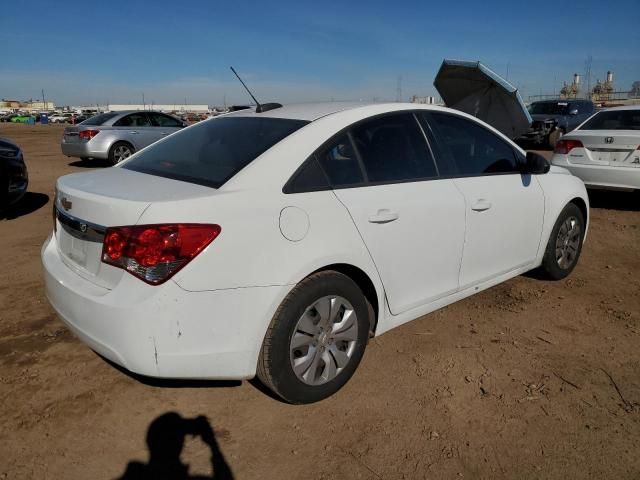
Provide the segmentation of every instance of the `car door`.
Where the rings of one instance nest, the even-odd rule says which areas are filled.
[[[156,112],[148,112],[152,126],[152,133],[156,141],[169,135],[183,128],[182,122],[168,115]]]
[[[359,123],[334,141],[317,155],[317,159],[328,175],[336,196],[347,208],[374,261],[382,280],[391,313],[395,315],[455,292],[458,288],[458,278],[464,239],[464,223],[465,207],[464,198],[451,179],[440,179],[423,132],[414,114],[409,112],[387,115]]]
[[[137,151],[156,141],[155,134],[155,130],[152,126],[149,118],[146,112],[136,112],[127,115],[116,121],[113,125],[113,129],[118,131],[119,140],[123,140],[132,144]]]
[[[464,289],[532,264],[536,259],[541,237],[544,211],[544,197],[541,187],[534,176],[520,174],[521,156],[507,140],[478,122],[458,115],[442,112],[430,112],[424,115],[435,138],[435,150],[438,161],[454,163],[456,172],[454,182],[466,199],[466,228],[464,252],[460,272],[460,288]]]

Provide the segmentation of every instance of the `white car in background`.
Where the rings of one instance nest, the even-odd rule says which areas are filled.
[[[605,109],[595,114],[573,131],[566,135],[558,142],[551,160],[552,164],[566,168],[573,174],[583,180],[586,185],[600,188],[629,190],[640,189],[640,105]]]
[[[49,117],[49,121],[52,123],[64,123],[71,122],[71,119],[77,114],[69,113],[59,113],[53,115]]]
[[[140,151],[113,168],[58,178],[54,207],[54,231],[41,249],[47,296],[59,316],[90,348],[132,372],[155,377],[214,379],[248,379],[257,374],[261,381],[289,403],[307,403],[321,400],[339,390],[356,371],[369,338],[539,266],[554,280],[566,277],[576,265],[588,226],[588,200],[584,184],[565,170],[550,166],[540,155],[525,152],[498,131],[471,116],[446,108],[412,104],[328,104],[287,105],[269,104],[202,121]]]

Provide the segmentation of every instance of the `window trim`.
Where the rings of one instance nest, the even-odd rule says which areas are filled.
[[[310,154],[293,173],[282,188],[283,194],[291,194],[344,189],[351,188],[358,188],[384,185],[437,180],[447,178],[439,175],[439,168],[429,141],[422,128],[421,124],[417,118],[416,113],[430,110],[399,110],[395,111],[380,113],[357,121],[338,131],[326,140]],[[427,151],[431,156],[431,160],[434,164],[436,171],[436,176],[374,182],[369,181],[361,156],[356,144],[353,140],[351,131],[363,123],[380,118],[400,114],[407,114],[413,117],[423,135],[427,147]],[[333,185],[321,162],[317,159],[317,155],[339,138],[345,135],[348,137],[356,154],[358,162],[364,181],[352,184],[340,185]],[[307,189],[299,191],[293,191],[293,183],[300,171],[315,157],[328,182],[328,186],[321,189]]]

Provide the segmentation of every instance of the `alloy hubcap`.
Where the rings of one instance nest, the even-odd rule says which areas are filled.
[[[564,221],[558,232],[555,251],[556,255],[556,260],[559,267],[563,269],[567,269],[571,267],[576,260],[580,241],[581,231],[581,227],[576,216],[571,216]]]
[[[298,379],[309,385],[320,385],[332,380],[347,366],[354,352],[358,335],[358,327],[356,314],[354,308],[345,298],[338,296],[326,296],[317,300],[307,308],[298,321],[290,343],[290,359],[292,368]]]
[[[128,147],[124,146],[118,146],[114,151],[114,157],[117,163],[118,163],[126,159],[131,156],[131,151]]]

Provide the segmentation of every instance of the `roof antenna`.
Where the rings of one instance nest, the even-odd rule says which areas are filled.
[[[260,113],[277,108],[283,107],[278,103],[272,103],[260,104],[253,94],[251,92],[235,70],[231,65],[230,68],[232,72],[233,72],[245,89],[256,104],[256,113]]]

